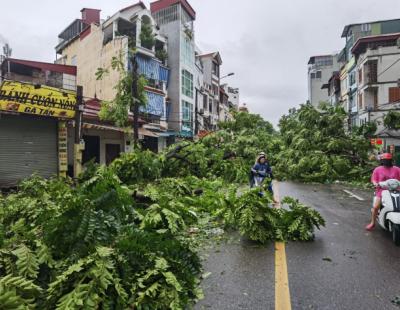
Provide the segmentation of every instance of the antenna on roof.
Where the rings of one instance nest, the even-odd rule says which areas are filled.
[[[4,56],[8,58],[11,57],[12,53],[12,50],[8,43],[6,43],[3,47],[3,52]]]

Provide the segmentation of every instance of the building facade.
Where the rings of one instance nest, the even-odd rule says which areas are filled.
[[[332,75],[332,73],[339,70],[338,55],[334,54],[335,55],[329,55],[313,56],[309,58],[308,65],[308,101],[313,105],[317,107],[321,102],[329,102],[329,97],[325,89],[322,89],[323,85],[327,84]]]
[[[340,73],[337,71],[335,71],[330,78],[327,83],[322,86],[322,89],[326,89],[328,94],[328,98],[326,102],[330,104],[332,106],[336,106],[340,105],[341,92],[341,88],[342,84],[340,78]]]
[[[140,108],[140,118],[144,120],[141,138],[143,146],[156,152],[162,149],[166,146],[171,135],[168,130],[167,111],[169,72],[167,55],[167,39],[158,32],[156,24],[150,12],[143,3],[138,3],[120,10],[105,21],[100,21],[100,10],[85,8],[81,10],[82,17],[71,24],[59,35],[60,41],[56,48],[56,52],[60,55],[56,62],[66,64],[75,64],[77,68],[77,83],[83,86],[84,96],[107,101],[113,100],[116,93],[115,87],[120,77],[119,73],[111,68],[112,58],[120,59],[127,71],[132,69],[131,59],[133,55],[132,50],[135,50],[135,59],[139,73],[147,79],[148,83],[145,89],[147,97],[147,105]],[[96,79],[96,73],[99,67],[108,70],[108,74],[101,79]],[[145,29],[150,35],[144,36]]]
[[[76,97],[76,67],[18,59],[6,58],[0,66],[3,79],[0,88],[0,188],[14,187],[22,180],[34,174],[47,178],[59,175],[66,175],[68,168],[67,125],[75,115]]]
[[[194,126],[196,94],[194,85],[196,72],[195,55],[195,41],[194,22],[196,18],[196,13],[191,6],[186,0],[160,0],[151,3],[150,6],[152,15],[160,30],[160,33],[168,38],[168,63],[171,70],[170,81],[168,88],[168,120],[169,128],[175,131],[178,137],[191,138],[194,136]]]
[[[356,59],[357,85],[358,109],[358,126],[374,120],[378,124],[377,137],[387,136],[386,143],[389,145],[395,143],[395,137],[390,137],[390,133],[383,127],[383,119],[388,110],[400,110],[400,96],[399,79],[400,65],[399,61],[400,57],[399,45],[400,33],[364,37],[357,40],[351,51]]]
[[[203,83],[206,97],[205,101],[208,101],[208,111],[205,111],[204,115],[205,119],[205,130],[209,131],[213,131],[217,129],[218,123],[221,119],[221,113],[223,112],[223,108],[220,104],[221,98],[220,75],[220,68],[222,64],[222,60],[221,56],[219,52],[215,52],[211,53],[203,54],[198,55],[199,59],[202,63],[204,72],[203,77]]]
[[[348,112],[347,127],[349,131],[356,127],[372,122],[376,123],[378,128],[374,136],[383,140],[383,149],[396,151],[400,159],[400,132],[396,130],[388,130],[384,125],[383,120],[388,111],[400,111],[400,86],[399,82],[400,62],[400,19],[394,19],[346,25],[343,30],[342,36],[346,41],[344,47],[337,56],[337,63],[341,69],[331,73],[329,81],[324,84],[322,88],[328,90],[325,94],[327,98],[323,99],[334,105],[342,106]],[[323,97],[318,93],[319,83],[318,78],[322,78],[323,72],[318,73],[318,62],[324,64],[324,69],[335,63],[328,57],[310,57],[308,73],[309,77],[309,100],[314,104]]]

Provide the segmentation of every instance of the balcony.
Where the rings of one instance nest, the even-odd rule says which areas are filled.
[[[15,59],[6,59],[1,65],[1,70],[3,73],[5,79],[35,84],[45,85],[56,88],[72,90],[76,90],[76,67],[57,64]]]
[[[368,84],[372,84],[377,83],[378,78],[377,74],[378,66],[378,61],[376,60],[371,60],[366,63],[364,67],[365,75],[365,83]]]
[[[58,36],[60,41],[58,45],[56,47],[56,52],[60,54],[66,45],[70,42],[81,33],[83,29],[87,26],[82,20],[78,19],[77,19],[71,23],[62,33]]]

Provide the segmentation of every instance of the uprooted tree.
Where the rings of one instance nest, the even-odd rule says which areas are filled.
[[[282,117],[279,124],[282,149],[278,154],[279,160],[276,164],[277,173],[282,179],[299,180],[310,182],[330,182],[338,180],[347,181],[359,181],[366,180],[370,174],[372,166],[368,159],[368,154],[370,150],[369,140],[365,136],[370,131],[363,127],[350,133],[346,132],[345,127],[346,112],[341,108],[326,105],[318,109],[309,104],[304,104],[300,108],[290,110],[289,114]]]
[[[248,238],[264,243],[270,240],[312,240],[314,228],[325,224],[319,214],[293,200],[288,200],[289,210],[275,210],[270,207],[272,196],[260,197],[255,190],[238,193],[239,186],[247,181],[247,171],[261,149],[273,155],[281,146],[270,125],[257,116],[237,113],[233,122],[224,124],[224,130],[212,134],[197,142],[183,142],[173,146],[160,155],[136,149],[133,153],[125,154],[108,166],[89,166],[76,182],[62,179],[46,180],[34,177],[22,183],[17,191],[6,196],[0,196],[0,309],[34,308],[43,309],[184,309],[191,303],[203,296],[200,288],[201,266],[198,250],[200,240],[211,238],[213,228],[232,227]]]

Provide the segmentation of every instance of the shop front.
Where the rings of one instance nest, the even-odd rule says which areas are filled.
[[[45,86],[13,81],[3,81],[0,87],[0,188],[7,188],[16,186],[20,181],[34,174],[47,178],[59,175],[65,175],[67,170],[67,135],[66,122],[75,115],[76,96],[75,92]]]

